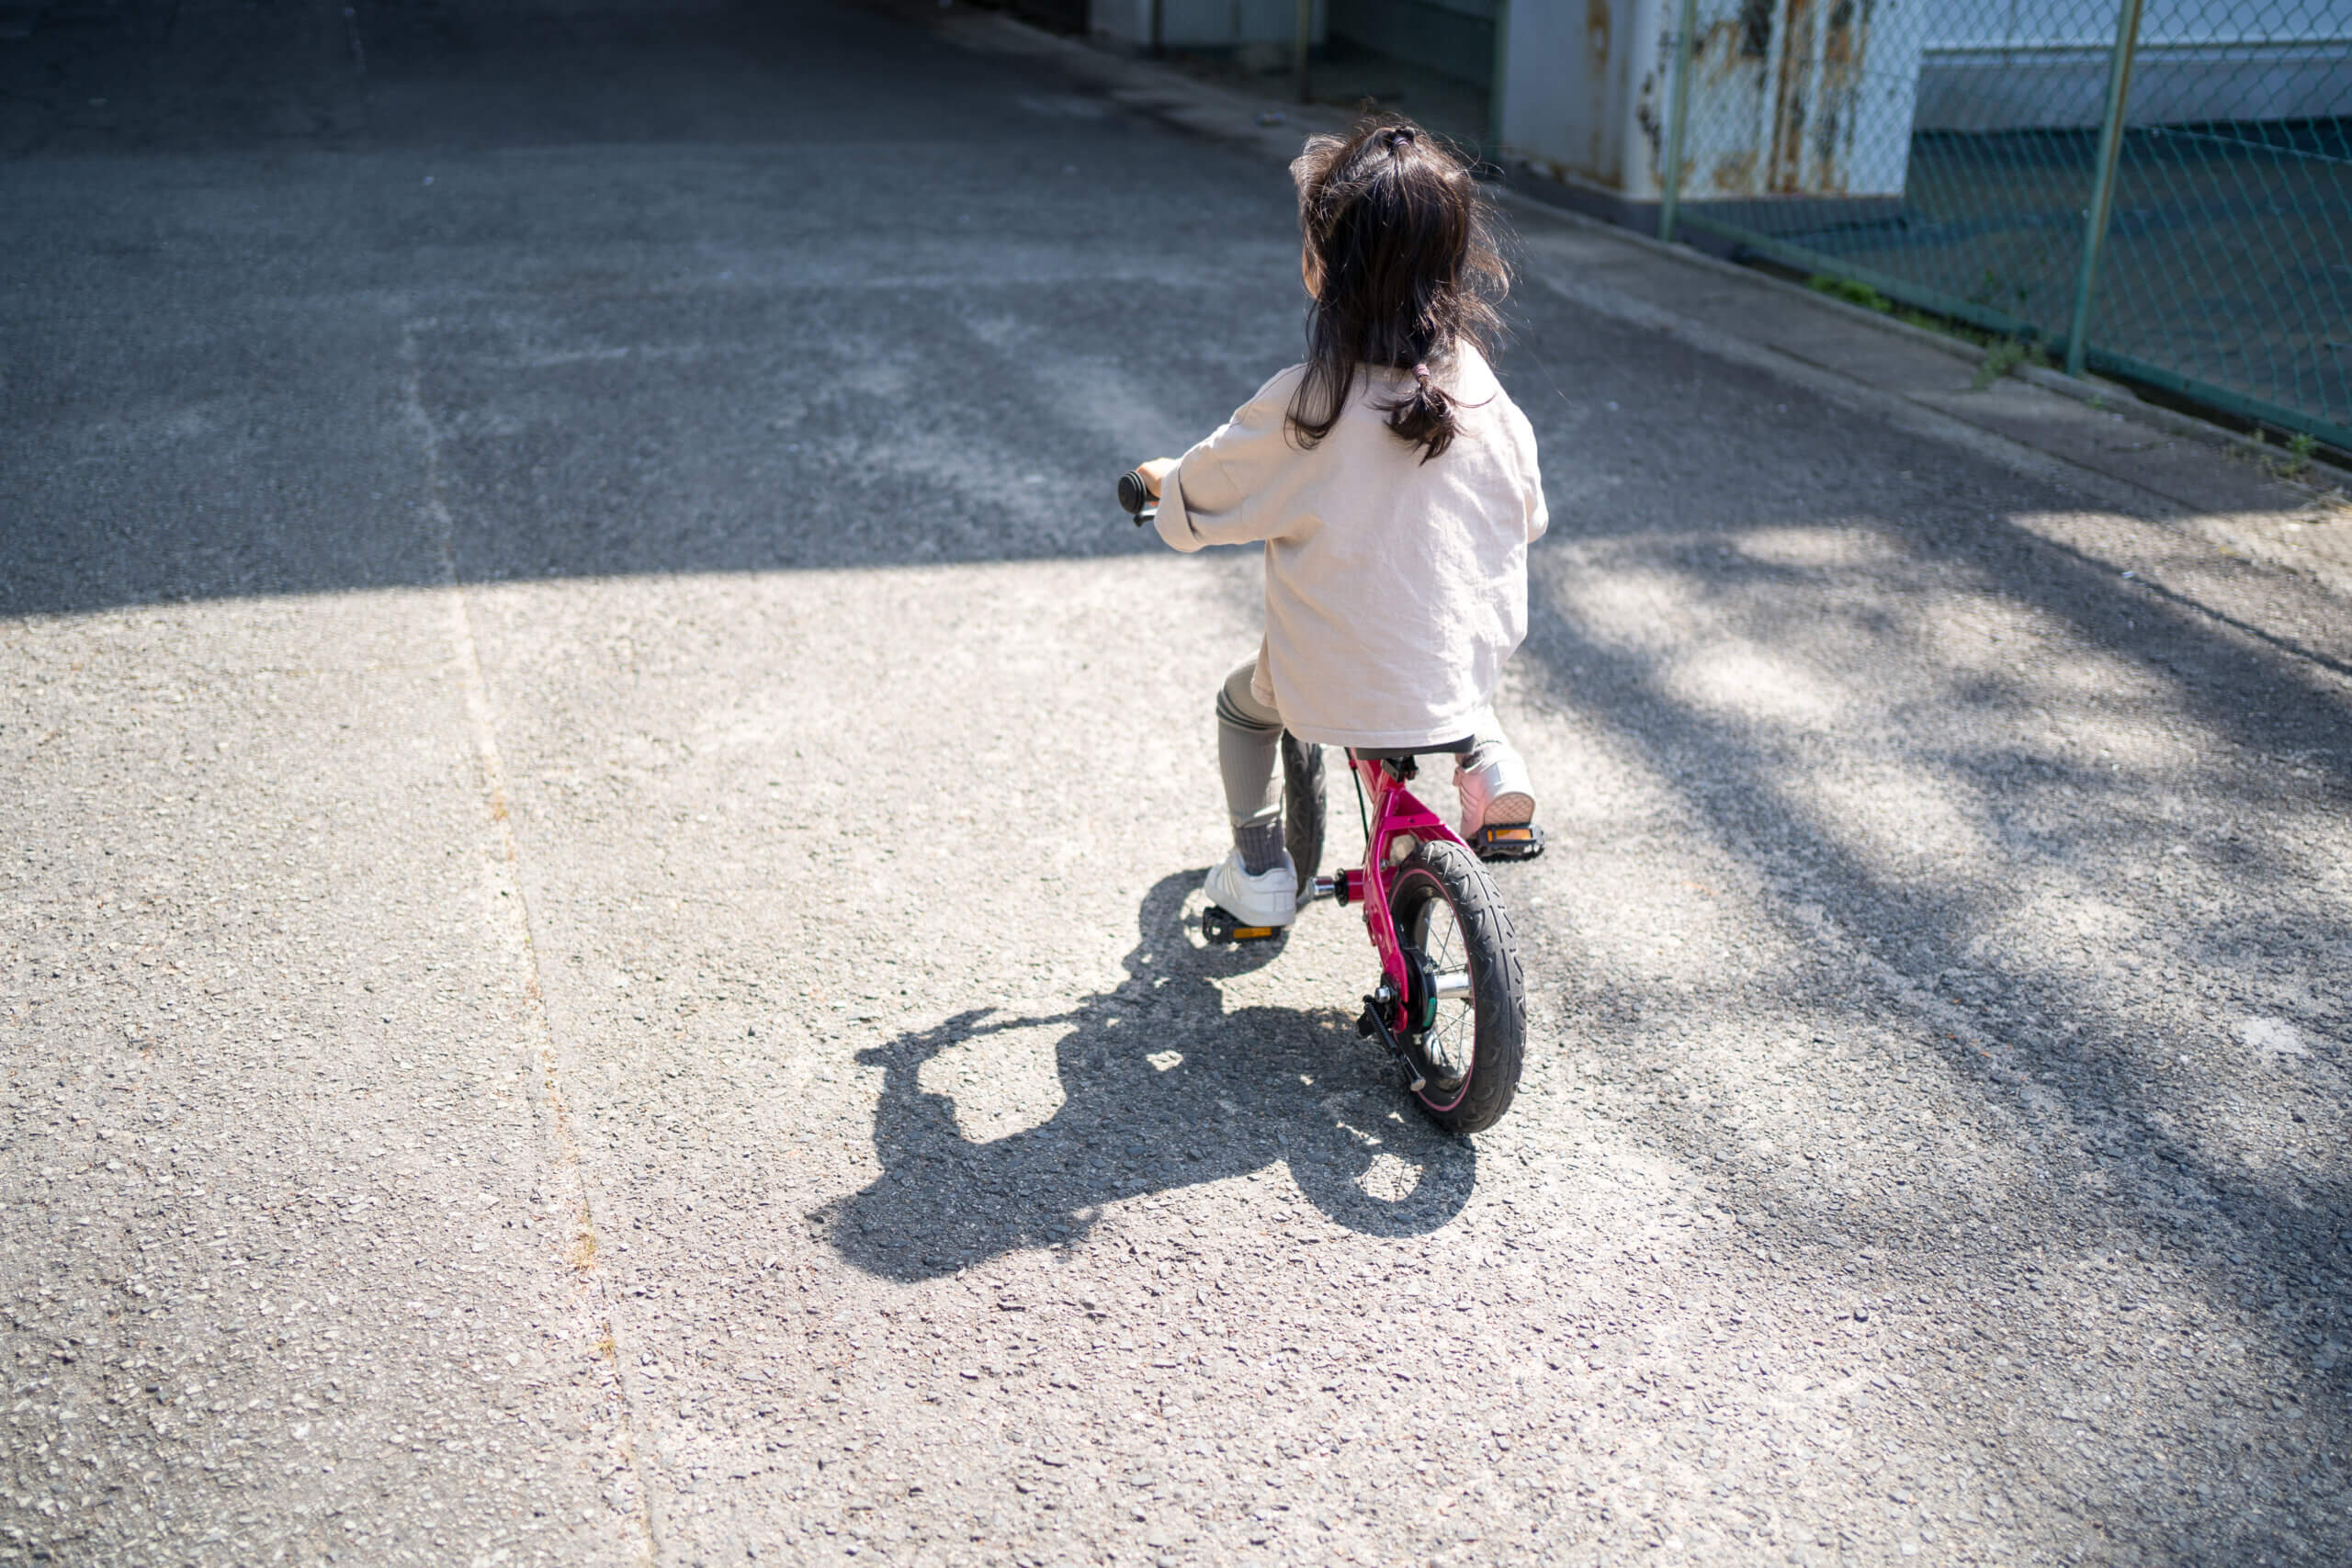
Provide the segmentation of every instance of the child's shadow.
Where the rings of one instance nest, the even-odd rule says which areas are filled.
[[[1127,980],[1065,1012],[1034,1019],[978,1009],[859,1054],[859,1061],[887,1068],[875,1132],[884,1173],[868,1189],[824,1207],[816,1216],[848,1261],[900,1280],[933,1277],[1020,1247],[1053,1247],[1084,1235],[1107,1203],[1241,1174],[1285,1160],[1299,1191],[1330,1221],[1369,1235],[1411,1235],[1439,1228],[1464,1207],[1475,1183],[1476,1152],[1422,1120],[1378,1051],[1354,1034],[1351,1014],[1254,1008],[1228,1013],[1212,977],[1238,974],[1271,959],[1278,946],[1203,947],[1183,929],[1182,904],[1199,872],[1164,877],[1145,897],[1138,916],[1143,940],[1125,959]],[[920,1087],[919,1069],[943,1050],[1006,1030],[1063,1026],[1056,1058],[1064,1101],[1046,1122],[991,1142],[971,1142],[958,1129],[951,1099]],[[1267,1224],[1278,1217],[1258,1210],[1245,1223]]]

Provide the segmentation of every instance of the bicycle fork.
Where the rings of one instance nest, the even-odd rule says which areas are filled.
[[[1405,1063],[1412,1077],[1408,1087],[1409,1091],[1418,1093],[1426,1087],[1426,1080],[1387,1023],[1385,1014],[1396,1005],[1397,999],[1393,987],[1385,981],[1374,992],[1363,998],[1366,1007],[1355,1023],[1359,1035],[1367,1038],[1376,1035],[1390,1053]]]
[[[1377,1037],[1390,1054],[1404,1062],[1412,1077],[1408,1089],[1417,1093],[1426,1087],[1426,1080],[1389,1022],[1389,1016],[1397,1011],[1403,998],[1393,981],[1385,974],[1374,991],[1363,998],[1364,1007],[1354,1026],[1362,1038]],[[1304,902],[1332,900],[1343,906],[1363,900],[1363,872],[1342,872],[1333,876],[1314,876]]]

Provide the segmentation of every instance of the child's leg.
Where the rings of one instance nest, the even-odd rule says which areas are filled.
[[[1246,872],[1254,876],[1281,863],[1284,852],[1281,800],[1276,772],[1283,726],[1280,714],[1258,702],[1252,693],[1255,657],[1235,669],[1224,681],[1216,702],[1220,768],[1237,848]]]
[[[1456,782],[1463,807],[1462,835],[1468,840],[1484,827],[1514,826],[1532,821],[1535,806],[1531,774],[1524,761],[1489,716],[1475,733],[1472,749],[1459,757]]]

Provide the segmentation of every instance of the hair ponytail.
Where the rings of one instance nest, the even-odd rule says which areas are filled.
[[[1288,412],[1288,430],[1301,446],[1313,446],[1335,426],[1363,366],[1408,372],[1412,385],[1396,400],[1384,405],[1389,430],[1419,448],[1423,463],[1445,452],[1457,432],[1459,403],[1440,380],[1463,344],[1487,351],[1499,325],[1492,302],[1507,288],[1507,276],[1491,241],[1485,206],[1466,164],[1408,120],[1366,119],[1348,137],[1312,137],[1291,168],[1299,191],[1302,236],[1317,285],[1307,324],[1307,368]]]
[[[1385,405],[1388,413],[1387,427],[1399,437],[1424,448],[1422,462],[1439,455],[1451,444],[1456,427],[1455,400],[1435,379],[1426,363],[1416,363],[1411,368],[1414,385],[1399,400]]]

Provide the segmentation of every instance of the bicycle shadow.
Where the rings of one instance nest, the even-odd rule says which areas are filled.
[[[1013,1250],[1081,1241],[1107,1204],[1242,1175],[1285,1161],[1301,1194],[1328,1218],[1363,1235],[1404,1235],[1437,1230],[1463,1209],[1476,1185],[1476,1148],[1440,1132],[1412,1109],[1384,1054],[1357,1037],[1350,1017],[1265,1007],[1227,1011],[1216,980],[1262,965],[1280,946],[1206,947],[1186,927],[1182,907],[1203,874],[1193,870],[1161,878],[1139,906],[1140,942],[1123,961],[1128,978],[1062,1012],[1029,1018],[978,1008],[859,1053],[859,1061],[886,1068],[875,1133],[883,1174],[865,1189],[812,1214],[847,1262],[900,1281],[933,1278]],[[1008,1030],[1066,1025],[1055,1051],[1064,1102],[1046,1122],[996,1140],[974,1141],[958,1126],[953,1098],[922,1087],[921,1068],[943,1052]]]

